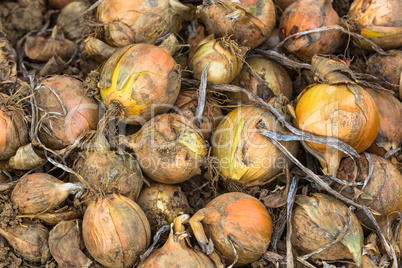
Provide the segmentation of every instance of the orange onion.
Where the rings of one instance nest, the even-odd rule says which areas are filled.
[[[360,35],[371,40],[383,49],[394,49],[402,46],[402,23],[400,19],[400,15],[402,12],[402,6],[400,0],[356,0],[351,4],[348,16],[350,21],[355,27]],[[353,40],[361,47],[368,50],[372,50],[372,47],[367,42],[356,39]]]
[[[150,44],[136,44],[121,49],[115,52],[107,61],[103,66],[98,85],[103,102],[108,106],[112,103],[120,103],[124,108],[124,121],[129,124],[143,124],[154,116],[168,111],[176,100],[180,90],[181,74],[180,76],[179,67],[175,61],[166,50]]]
[[[339,22],[339,17],[332,7],[331,0],[301,0],[293,3],[285,10],[281,18],[279,27],[282,40],[283,39],[299,32],[316,29],[322,27],[337,25]],[[337,48],[341,40],[341,32],[334,30],[328,30],[319,32],[307,34],[294,37],[285,42],[284,46],[289,52],[293,53],[301,59],[306,61],[311,59],[315,54],[330,54]]]
[[[94,259],[106,267],[115,268],[124,268],[131,267],[139,261],[139,256],[144,253],[149,245],[151,238],[151,232],[149,223],[144,213],[138,205],[130,199],[120,195],[114,194],[101,197],[95,202],[94,200],[86,209],[82,225],[82,234],[85,245],[88,251]]]
[[[241,45],[249,47],[256,47],[262,43],[268,38],[276,23],[275,7],[272,0],[242,0],[234,2],[225,0],[223,1],[213,1],[205,0],[202,5],[198,7],[198,14],[203,23],[204,23],[209,34],[214,34],[214,36],[219,38],[229,36]]]
[[[399,85],[402,83],[401,79],[402,67],[402,50],[387,50],[388,55],[382,55],[377,53],[369,57],[367,61],[367,72],[373,75],[386,80],[387,81],[394,84]],[[396,91],[398,90],[395,88],[390,88]]]
[[[41,109],[39,114],[41,121],[38,135],[41,142],[47,147],[54,150],[60,150],[74,143],[77,138],[84,132],[88,130],[92,130],[96,128],[98,121],[98,104],[96,100],[85,95],[86,94],[83,82],[79,79],[67,76],[60,76],[56,75],[42,80],[38,89],[35,95],[36,103]]]
[[[235,192],[220,195],[214,199],[203,209],[196,212],[189,222],[197,240],[204,252],[211,253],[209,243],[212,242],[214,247],[224,258],[226,265],[232,264],[236,261],[235,265],[240,266],[248,264],[259,259],[266,251],[271,241],[272,227],[272,221],[268,212],[262,203],[252,196],[243,193]]]

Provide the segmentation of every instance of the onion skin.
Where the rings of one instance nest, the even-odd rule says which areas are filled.
[[[124,121],[129,124],[142,124],[151,119],[151,115],[157,115],[168,111],[176,100],[180,90],[181,76],[179,71],[179,67],[173,58],[164,49],[148,44],[136,44],[121,49],[115,52],[104,65],[101,71],[99,85],[102,100],[108,107],[114,100],[124,106]]]
[[[88,207],[85,213],[82,226],[83,238],[86,248],[93,258],[104,266],[112,268],[124,268],[131,267],[139,260],[139,256],[145,252],[151,241],[151,232],[149,223],[144,213],[138,205],[130,199],[120,195],[113,194],[97,200],[97,202],[92,202]]]
[[[398,85],[402,82],[401,80],[402,66],[402,50],[390,50],[386,52],[391,55],[386,56],[377,53],[369,57],[367,61],[367,72],[380,78],[382,78],[391,83]],[[389,88],[395,91],[397,91],[397,88]]]
[[[255,198],[243,193],[233,192],[220,195],[214,199],[204,208],[195,213],[189,222],[200,245],[205,253],[209,246],[207,241],[212,241],[215,249],[224,257],[226,265],[232,264],[235,259],[232,243],[235,248],[239,258],[234,266],[240,266],[248,264],[259,259],[266,251],[271,241],[272,227],[272,221],[268,212],[262,203]]]
[[[293,34],[322,27],[337,25],[339,22],[339,17],[333,8],[330,0],[300,0],[290,5],[284,12],[281,18],[279,27],[280,29],[281,38],[283,39]],[[342,33],[336,30],[325,31],[294,37],[287,41],[284,46],[290,52],[296,54],[297,57],[305,61],[311,60],[312,57],[317,54],[331,54],[340,44]]]
[[[272,0],[242,0],[235,2],[223,0],[219,2],[204,0],[203,5],[198,7],[198,14],[205,25],[209,34],[214,34],[214,36],[219,38],[229,36],[241,45],[254,48],[261,44],[267,39],[274,28],[276,22],[275,7]]]
[[[402,23],[400,19],[400,15],[402,12],[402,6],[400,0],[356,0],[351,4],[348,16],[352,24],[356,26],[359,34],[366,38],[370,39],[383,49],[394,49],[402,46]],[[372,47],[366,42],[355,39],[354,40],[357,44],[364,49],[372,51]]]
[[[39,219],[43,222],[48,225],[52,225],[52,226],[56,225],[60,222],[63,221],[67,221],[82,218],[83,214],[75,208],[66,206],[56,211],[47,212],[36,214],[29,214],[19,215],[16,217],[21,218]]]

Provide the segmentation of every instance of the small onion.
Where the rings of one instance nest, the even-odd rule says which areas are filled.
[[[330,0],[301,0],[293,3],[285,10],[281,18],[279,27],[282,39],[296,33],[319,28],[336,25],[339,23],[339,18],[332,6]],[[301,59],[306,61],[311,59],[315,54],[331,54],[340,44],[342,33],[336,30],[327,30],[325,31],[317,32],[294,37],[285,42],[285,48],[290,52],[295,54]]]
[[[351,219],[350,225],[341,241],[322,251],[310,257],[314,260],[321,260],[326,261],[330,260],[353,259],[358,267],[361,267],[362,263],[363,233],[362,227],[354,214],[341,202],[333,197],[319,193],[315,193],[310,197],[301,195],[296,197],[295,203],[297,204],[293,211],[291,219],[293,233],[292,238],[292,244],[297,251],[301,254],[308,254],[327,245],[335,240],[344,229]]]
[[[184,194],[180,189],[181,188],[171,185],[156,183],[148,187],[144,188],[141,192],[137,202],[147,217],[149,221],[152,231],[155,232],[163,226],[173,223],[173,221],[180,213],[189,214],[190,212],[190,207],[187,198]]]
[[[377,53],[369,57],[367,61],[367,72],[380,78],[382,78],[391,83],[398,85],[402,83],[401,79],[402,67],[402,50],[390,50],[386,52],[390,55],[382,55]],[[393,90],[397,91],[395,88]]]
[[[124,122],[131,124],[142,124],[151,119],[151,115],[157,115],[168,111],[176,100],[180,90],[181,77],[178,66],[175,61],[166,50],[150,44],[136,44],[117,50],[108,60],[104,65],[101,72],[98,85],[103,102],[108,106],[112,103],[120,103],[124,108]]]
[[[82,23],[82,18],[85,12],[90,6],[89,2],[85,1],[75,1],[66,5],[61,11],[57,19],[57,24],[58,28],[62,31],[68,39],[73,40],[80,39],[82,36],[86,27],[87,27],[85,23]]]
[[[115,194],[111,195],[107,195],[90,204],[85,213],[82,225],[82,234],[85,245],[88,251],[94,259],[106,267],[115,268],[124,268],[131,267],[139,260],[139,256],[144,253],[149,245],[151,238],[151,233],[149,223],[144,213],[138,205],[130,199],[120,195]]]
[[[400,15],[402,12],[402,5],[400,0],[355,0],[351,5],[348,15],[351,22],[358,29],[358,33],[374,42],[383,49],[392,49],[402,47],[402,22],[400,19]],[[363,48],[368,50],[372,50],[372,48],[367,42],[356,39],[353,40]]]
[[[128,137],[128,145],[133,148],[143,172],[149,177],[157,182],[169,184],[180,183],[200,173],[200,166],[203,164],[207,151],[205,142],[199,129],[184,117],[177,114],[163,114],[155,117],[149,121],[142,127],[140,131]]]
[[[247,187],[266,183],[270,178],[280,173],[287,164],[291,166],[291,161],[266,137],[260,134],[256,126],[262,119],[272,130],[285,132],[285,130],[277,120],[275,116],[268,111],[257,107],[248,107],[244,106],[236,109],[229,113],[219,124],[212,139],[212,154],[216,161],[216,168],[224,176],[240,183]],[[281,143],[294,155],[298,152],[298,143],[293,141]]]
[[[230,265],[236,260],[235,266],[240,266],[248,264],[259,259],[266,251],[271,241],[272,227],[272,221],[268,212],[264,206],[260,201],[253,197],[243,193],[233,192],[220,195],[214,199],[204,208],[195,213],[189,222],[197,240],[204,252],[211,254],[209,241],[212,241],[214,247],[224,258],[226,265]],[[236,253],[234,252],[235,247]]]

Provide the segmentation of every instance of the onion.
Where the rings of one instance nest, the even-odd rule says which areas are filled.
[[[59,266],[64,268],[86,268],[90,266],[92,262],[82,251],[84,245],[82,240],[81,227],[81,220],[73,220],[69,221],[63,221],[56,225],[49,233],[49,245],[50,251]]]
[[[60,150],[74,143],[77,138],[85,131],[95,129],[98,122],[98,104],[95,99],[86,96],[84,85],[81,81],[75,78],[66,76],[55,76],[41,80],[41,85],[35,96],[37,105],[47,113],[40,112],[39,115],[42,120],[38,133],[40,141],[47,147],[54,150]]]
[[[116,194],[111,195],[107,195],[90,204],[87,209],[84,216],[82,227],[83,240],[88,251],[94,259],[106,267],[115,268],[131,267],[138,261],[140,254],[143,254],[149,245],[151,238],[151,233],[149,223],[144,213],[138,205],[130,199]]]
[[[298,127],[303,131],[310,132],[320,136],[337,138],[353,147],[359,154],[367,149],[374,141],[377,135],[379,128],[379,116],[376,104],[373,99],[364,89],[357,85],[340,83],[332,85],[326,84],[314,84],[309,86],[299,95],[296,108],[296,116],[298,123]],[[335,176],[341,159],[345,154],[332,147],[320,144],[309,142],[302,143],[310,152],[316,156],[323,166],[325,174]]]
[[[198,7],[198,14],[202,21],[204,23],[209,34],[213,34],[217,37],[224,37],[229,36],[243,46],[252,47],[256,47],[265,41],[275,26],[276,22],[275,7],[272,0],[256,0],[252,1],[242,0],[234,2],[225,0],[219,2],[205,0],[202,5]]]
[[[337,25],[339,22],[339,18],[332,6],[330,0],[300,0],[290,5],[284,12],[280,21],[280,32],[283,39],[293,34],[322,27]],[[312,33],[294,37],[285,42],[285,48],[290,52],[295,54],[301,59],[306,61],[311,59],[315,54],[330,54],[337,48],[341,40],[341,32],[334,30],[328,30],[315,33]]]
[[[281,172],[286,165],[291,165],[291,161],[266,137],[260,134],[256,126],[262,119],[272,130],[285,132],[285,130],[272,114],[268,111],[257,107],[239,107],[228,114],[219,124],[212,139],[212,154],[216,162],[216,169],[224,176],[240,183],[247,187],[251,186],[264,184],[272,177]],[[283,142],[282,144],[294,155],[298,152],[298,142]]]
[[[16,226],[17,227],[10,227],[6,229],[0,228],[0,235],[4,237],[7,241],[13,248],[15,252],[19,254],[25,259],[31,262],[40,262],[44,264],[52,257],[49,250],[48,243],[49,232],[42,224],[36,223],[27,222]]]
[[[370,39],[383,49],[388,49],[399,48],[402,44],[402,23],[400,19],[400,15],[402,12],[402,6],[399,0],[355,0],[351,5],[348,15],[351,22],[357,29],[359,34],[366,38]],[[363,48],[368,50],[372,50],[372,48],[367,42],[354,39],[357,44]]]
[[[18,215],[17,218],[23,218],[38,219],[42,221],[48,225],[56,225],[61,222],[63,221],[67,221],[82,218],[82,213],[75,208],[66,206],[62,208],[55,211],[46,212],[42,212],[37,214],[30,214]]]
[[[292,82],[287,72],[283,67],[271,60],[266,59],[262,56],[252,56],[247,59],[245,64],[239,74],[233,82],[232,84],[236,85],[245,89],[267,101],[274,97],[282,94],[290,100],[292,99],[293,92],[292,87]],[[252,103],[244,93],[238,93],[239,100],[240,100],[245,104],[250,104]],[[260,77],[255,77],[252,71]]]
[[[133,149],[141,167],[143,172],[149,177],[157,182],[169,184],[180,183],[200,173],[200,166],[203,164],[207,151],[205,142],[199,129],[184,117],[176,114],[163,114],[153,118],[144,125],[140,131],[128,137],[128,145]]]
[[[201,80],[202,73],[206,65],[208,65],[207,74],[207,83],[228,84],[233,81],[233,80],[239,72],[242,66],[246,49],[240,47],[233,41],[226,39],[216,39],[206,38],[197,45],[198,46],[193,47],[190,56],[189,68],[193,71],[193,75],[196,79]]]
[[[298,205],[294,208],[291,220],[293,233],[292,238],[292,244],[297,251],[301,254],[307,254],[321,248],[334,241],[345,228],[350,219],[351,221],[350,225],[341,241],[322,251],[310,257],[314,260],[321,260],[325,261],[347,259],[353,259],[358,267],[361,267],[362,263],[363,233],[362,227],[354,214],[348,211],[348,208],[340,201],[330,196],[319,193],[315,193],[310,197],[302,195],[296,197],[295,203]]]
[[[343,195],[349,198],[353,198],[359,204],[369,207],[381,215],[373,215],[381,226],[385,226],[389,214],[393,212],[402,212],[402,199],[400,196],[402,192],[402,175],[397,166],[396,166],[387,160],[374,154],[369,155],[373,165],[373,173],[367,183],[365,181],[368,176],[370,166],[366,155],[361,155],[360,160],[362,167],[361,173],[356,177],[355,165],[352,159],[348,158],[345,159],[341,162],[337,177],[342,180],[352,183],[359,182],[366,183],[363,189],[360,185],[358,188],[352,187],[346,187],[342,185],[336,184],[333,187]],[[362,211],[356,211],[357,216],[365,226],[374,227],[372,223]]]
[[[398,85],[402,83],[401,79],[402,67],[402,50],[389,50],[387,56],[377,53],[369,57],[367,61],[367,72],[380,78],[382,78],[391,83]],[[390,88],[396,91],[398,90],[394,88]]]
[[[84,41],[85,51],[98,62],[101,63],[106,60],[113,55],[114,52],[116,52],[117,48],[110,46],[102,41],[98,39],[91,36],[88,36]]]
[[[32,144],[33,143],[29,143],[29,144],[19,147],[14,156],[10,157],[10,158],[7,164],[9,168],[13,169],[14,170],[29,170],[34,169],[45,163],[46,163],[47,160],[46,160],[37,154],[35,149]]]
[[[90,6],[89,2],[83,1],[73,1],[65,6],[61,11],[57,19],[57,24],[58,28],[62,31],[68,39],[73,40],[80,39],[82,36],[86,27],[87,27],[85,23],[82,23],[82,18],[85,12]]]
[[[190,207],[187,198],[184,194],[180,189],[180,188],[172,185],[168,185],[156,183],[150,186],[143,189],[138,199],[138,204],[144,212],[148,219],[151,227],[151,229],[154,233],[158,230],[163,226],[173,223],[173,220],[181,213],[187,214],[190,213]]]
[[[131,124],[142,124],[149,120],[152,116],[160,114],[168,111],[176,100],[180,90],[181,74],[180,76],[179,67],[174,60],[164,49],[148,44],[136,44],[120,49],[113,54],[104,65],[101,72],[98,85],[102,99],[108,107],[112,103],[120,103],[124,108],[124,122]]]
[[[36,173],[27,175],[19,180],[11,194],[11,201],[18,206],[19,211],[23,214],[35,214],[53,210],[57,208],[69,195],[73,194],[77,197],[81,195],[84,189],[83,185],[79,183],[65,183],[46,173]]]
[[[235,262],[236,266],[245,265],[259,259],[266,251],[271,240],[272,228],[272,221],[268,212],[264,206],[260,201],[253,197],[243,193],[234,192],[220,195],[214,199],[203,209],[197,211],[189,221],[195,236],[203,251],[209,253],[209,241],[212,241],[214,247],[224,258],[226,265],[229,265]]]

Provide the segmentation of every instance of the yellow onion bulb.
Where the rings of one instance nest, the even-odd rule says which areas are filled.
[[[202,21],[204,23],[209,34],[214,34],[214,36],[219,38],[229,36],[241,45],[249,47],[256,47],[262,43],[268,38],[276,23],[275,6],[272,0],[242,0],[234,2],[232,1],[225,0],[220,2],[208,1],[204,1],[203,5],[199,6],[198,10],[198,14]]]
[[[323,84],[314,84],[309,86],[299,95],[295,111],[299,129],[308,132],[313,133],[320,136],[336,138],[346,143],[360,153],[367,149],[374,142],[379,130],[380,120],[377,107],[372,97],[364,89],[357,85],[339,84],[335,85]],[[322,164],[324,169],[324,173],[335,176],[341,159],[344,155],[341,151],[326,145],[309,142],[305,142],[306,148],[317,157]]]
[[[215,165],[218,171],[225,177],[238,182],[242,184],[246,187],[257,185],[262,185],[275,175],[279,174],[286,165],[291,165],[291,161],[266,137],[260,134],[256,126],[263,119],[271,130],[277,131],[286,132],[282,125],[277,121],[275,116],[268,111],[261,108],[249,106],[244,106],[231,111],[219,124],[212,139],[212,155],[215,160]],[[298,148],[298,143],[293,141],[282,143],[291,154],[296,155]]]
[[[102,197],[88,206],[84,215],[82,226],[82,233],[84,242],[87,249],[91,256],[97,261],[106,267],[115,268],[119,267],[123,268],[132,267],[138,262],[140,255],[144,253],[150,244],[151,234],[149,223],[144,213],[138,205],[130,199],[120,195],[115,194]]]
[[[402,11],[402,6],[400,0],[356,0],[351,4],[348,16],[350,21],[357,29],[359,34],[366,38],[370,39],[383,49],[392,49],[402,47],[402,23],[400,18]],[[373,50],[370,44],[364,41],[354,39],[355,42],[361,47],[367,50]]]
[[[132,135],[128,136],[128,144],[134,151],[143,172],[152,179],[160,183],[173,184],[182,182],[200,173],[200,168],[203,163],[207,153],[206,144],[199,129],[192,123],[184,117],[177,114],[163,114],[155,117],[149,121],[142,127],[140,131]]]
[[[238,258],[235,266],[240,266],[248,264],[259,259],[266,251],[271,241],[272,229],[272,220],[268,212],[262,203],[257,199],[247,194],[235,192],[220,195],[207,204],[205,208],[198,211],[192,217],[189,222],[196,238],[201,247],[205,251],[208,247],[209,241],[212,241],[214,248],[223,256],[226,265],[232,265],[236,259],[236,254]]]
[[[339,17],[333,8],[330,0],[301,0],[293,3],[285,10],[281,18],[279,27],[280,29],[281,38],[283,39],[293,34],[322,27],[337,25],[339,22]],[[331,54],[340,44],[342,33],[336,30],[327,30],[319,32],[307,34],[294,37],[285,42],[285,47],[288,51],[297,55],[302,60],[311,60],[312,57],[317,54]]]
[[[387,81],[396,85],[400,85],[402,82],[401,78],[402,68],[402,50],[387,50],[388,55],[382,55],[377,53],[369,57],[367,61],[367,71],[368,73],[383,79]],[[395,91],[397,91],[397,88],[389,88]]]
[[[165,50],[159,47],[148,44],[135,44],[118,50],[107,60],[102,69],[98,85],[102,100],[108,107],[113,102],[119,102],[124,108],[124,121],[129,124],[142,124],[151,119],[151,115],[157,115],[168,111],[176,100],[180,90],[181,77],[179,67],[171,55]]]
[[[241,69],[243,62],[242,58],[245,53],[235,42],[227,39],[215,39],[211,40],[205,39],[194,48],[190,57],[189,68],[193,71],[193,75],[196,79],[201,80],[202,73],[206,65],[208,65],[207,74],[207,83],[226,84],[232,82]]]

